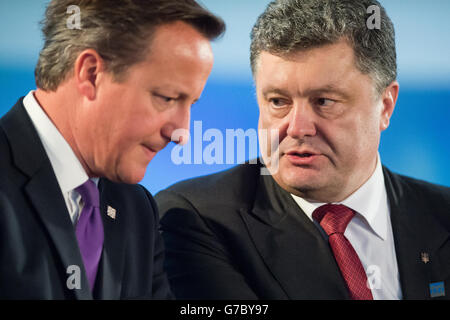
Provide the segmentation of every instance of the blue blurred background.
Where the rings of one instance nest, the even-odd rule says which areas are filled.
[[[450,87],[450,18],[450,1],[446,0],[381,0],[396,27],[400,90],[399,99],[389,129],[383,133],[380,154],[385,165],[397,172],[443,185],[450,186]],[[245,130],[257,127],[258,112],[249,64],[249,34],[252,26],[269,1],[265,0],[202,0],[205,6],[223,18],[227,24],[227,34],[214,44],[215,66],[200,101],[192,108],[191,129],[195,121],[202,121],[203,132],[210,128],[217,128],[225,134],[225,129],[241,128]],[[42,19],[47,0],[0,0],[0,116],[9,110],[18,98],[25,95],[34,88],[34,67],[43,43],[38,23]],[[166,149],[159,153],[151,163],[142,184],[154,193],[180,180],[226,169],[234,165],[181,164],[176,166],[171,160],[171,152],[174,145],[170,144]],[[205,141],[204,147],[210,143]]]

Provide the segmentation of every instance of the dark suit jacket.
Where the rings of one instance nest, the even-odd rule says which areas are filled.
[[[22,103],[22,98],[0,121],[0,299],[113,299],[146,298],[163,299],[171,297],[167,276],[163,270],[163,243],[158,230],[158,217],[156,204],[149,193],[141,186],[114,183],[106,179],[100,179],[99,184],[101,210],[104,228],[104,245],[95,287],[91,294],[85,273],[73,226],[53,169],[35,129]],[[73,273],[67,273],[67,268],[73,264],[81,268],[81,289],[69,289],[66,283],[68,278]],[[117,209],[116,220],[107,216],[107,205]]]
[[[259,165],[240,165],[227,171],[179,183],[159,193],[155,197],[162,215],[161,226],[166,247],[166,268],[174,294],[181,299],[349,299],[348,292],[329,245],[316,226],[302,211],[287,191],[279,187],[271,176],[261,176]],[[444,281],[448,299],[450,291],[450,189],[394,174],[387,169],[383,168],[391,212],[391,217],[403,299],[426,299],[430,297],[429,283]],[[430,262],[424,263],[420,253],[428,253]]]

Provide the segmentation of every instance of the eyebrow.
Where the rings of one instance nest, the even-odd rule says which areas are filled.
[[[336,94],[340,96],[345,99],[349,99],[350,95],[345,91],[333,85],[326,85],[326,86],[318,88],[312,89],[308,89],[301,93],[302,96],[306,96],[317,95],[325,93],[329,93]],[[290,95],[288,91],[275,87],[270,86],[270,87],[264,89],[262,93],[264,97],[266,97],[270,94],[277,94],[281,95],[288,96]]]
[[[344,90],[333,85],[327,85],[321,88],[307,90],[303,93],[306,95],[316,95],[324,93],[330,93],[338,95],[345,99],[349,99],[350,96],[349,93]]]
[[[277,94],[287,96],[289,95],[288,91],[283,90],[279,88],[273,87],[267,87],[269,88],[265,88],[262,93],[264,97],[266,97],[270,94]]]

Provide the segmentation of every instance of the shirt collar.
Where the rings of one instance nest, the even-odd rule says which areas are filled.
[[[56,176],[59,185],[63,193],[69,192],[87,181],[89,178],[81,164],[68,143],[38,103],[34,96],[34,91],[30,91],[23,101],[24,106],[34,125],[50,161]],[[91,179],[97,184],[99,179]]]
[[[384,240],[386,238],[388,225],[387,224],[387,215],[389,211],[382,167],[379,154],[377,155],[377,164],[374,172],[370,178],[357,190],[346,199],[335,204],[343,204],[357,212],[368,224],[375,234]],[[311,202],[295,195],[291,194],[295,201],[310,219],[313,220],[312,215],[315,209],[326,203]]]

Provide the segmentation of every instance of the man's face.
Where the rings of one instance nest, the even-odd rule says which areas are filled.
[[[76,114],[74,134],[77,145],[82,157],[92,174],[106,177],[116,182],[137,183],[144,177],[147,166],[154,156],[170,142],[173,131],[177,129],[189,130],[190,112],[191,105],[199,98],[213,66],[213,56],[209,41],[191,26],[182,22],[159,26],[153,35],[149,53],[144,61],[130,67],[124,81],[119,83],[114,81],[111,74],[103,73],[97,79],[98,87],[95,100],[82,106]]]
[[[381,97],[375,93],[372,79],[367,75],[362,74],[356,67],[353,49],[344,40],[337,43],[294,53],[286,57],[279,57],[263,51],[260,55],[255,76],[257,95],[260,111],[259,130],[275,130],[279,136],[278,156],[271,161],[270,143],[273,147],[274,141],[269,141],[260,148],[268,151],[263,158],[269,170],[279,185],[289,192],[313,201],[328,202],[340,201],[346,198],[364,183],[374,171],[381,131],[387,128],[394,107],[399,84],[393,83]]]

